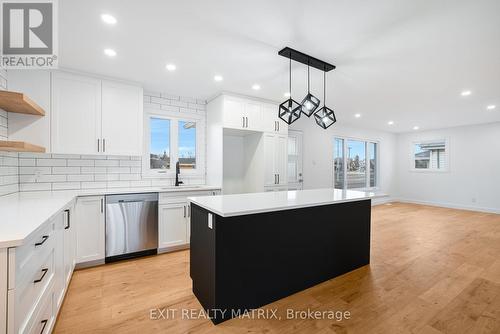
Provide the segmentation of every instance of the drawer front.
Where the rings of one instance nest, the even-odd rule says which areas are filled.
[[[54,249],[55,230],[53,221],[49,221],[41,226],[42,227],[20,247],[12,248],[9,249],[9,268],[14,268],[14,270],[9,270],[9,289],[14,289],[16,285],[23,278],[18,278],[15,276],[23,275],[27,275],[29,276],[40,267],[42,261],[46,260],[46,255]]]
[[[159,204],[169,204],[182,203],[187,201],[187,197],[206,196],[210,196],[215,195],[220,193],[219,190],[206,190],[202,191],[197,191],[181,192],[159,193]]]
[[[27,323],[34,316],[37,311],[37,306],[43,298],[42,297],[46,295],[48,291],[51,291],[54,284],[55,272],[54,273],[55,265],[55,250],[52,249],[34,272],[30,275],[17,276],[19,277],[15,291],[15,324],[20,328],[24,328],[29,327]]]
[[[44,295],[33,314],[33,317],[28,321],[27,326],[19,333],[34,334],[46,334],[50,333],[54,325],[55,320],[54,305],[54,295],[51,289]]]

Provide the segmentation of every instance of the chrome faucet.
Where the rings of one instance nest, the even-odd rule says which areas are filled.
[[[178,160],[176,163],[176,170],[175,185],[176,187],[184,183],[181,181],[179,181],[180,169],[180,165]]]

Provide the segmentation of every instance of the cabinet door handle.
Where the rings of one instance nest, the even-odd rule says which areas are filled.
[[[243,128],[245,128],[245,117],[242,117],[242,122],[243,120],[242,127]]]
[[[190,217],[191,215],[191,211],[190,213],[191,209],[190,205],[188,205],[187,208],[187,216]]]
[[[40,333],[41,334],[43,334],[46,326],[48,322],[48,319],[45,319],[41,321],[42,327]]]
[[[35,247],[43,245],[49,237],[48,235],[43,235],[42,237],[42,241],[35,243]]]
[[[248,117],[246,117],[246,126],[248,129],[248,123],[249,125],[248,118]]]
[[[66,209],[65,212],[67,215],[67,225],[63,228],[65,229],[69,229],[70,227],[70,210],[68,209]]]
[[[103,213],[104,207],[103,199],[99,200],[101,201],[101,213]]]
[[[278,129],[278,133],[280,129],[280,124],[278,120],[277,122]]]
[[[280,184],[280,179],[279,181],[280,175],[281,174],[277,174],[277,180],[278,180],[277,184]]]
[[[103,143],[103,152],[107,151],[106,150],[106,148],[105,139],[102,139]]]
[[[100,152],[100,139],[97,139],[97,151]]]
[[[184,219],[186,216],[186,206],[183,206],[184,214]]]
[[[48,268],[45,268],[41,270],[42,274],[42,276],[38,279],[34,280],[33,283],[37,283],[41,282],[44,278],[48,271]]]

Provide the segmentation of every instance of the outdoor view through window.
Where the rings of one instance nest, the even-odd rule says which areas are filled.
[[[188,121],[179,121],[179,139],[178,154],[179,158],[180,168],[192,169],[196,169],[196,123]]]
[[[447,165],[446,151],[446,143],[443,139],[439,141],[428,142],[422,143],[416,143],[414,146],[414,169],[433,170],[442,170],[446,169]]]
[[[373,187],[377,186],[377,143],[364,141],[339,138],[335,138],[334,143],[334,187],[338,189],[349,189]],[[367,156],[369,159],[369,163],[367,166]]]
[[[150,134],[151,138],[150,145],[150,169],[170,169],[170,120],[166,119],[154,118],[150,118]]]

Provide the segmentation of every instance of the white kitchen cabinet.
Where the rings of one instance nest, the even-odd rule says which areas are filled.
[[[182,203],[178,203],[161,205],[159,207],[159,248],[168,248],[188,244],[187,233],[188,216],[187,218],[188,205],[186,201]]]
[[[287,136],[269,133],[265,133],[264,136],[265,182],[265,186],[285,185],[287,182],[286,172],[287,158]]]
[[[63,299],[65,291],[66,280],[65,273],[64,250],[64,232],[65,218],[63,213],[59,213],[53,220],[55,234],[54,232],[55,241],[56,245],[54,251],[54,276],[55,274],[54,283],[54,301],[57,309],[61,306]]]
[[[60,72],[55,72],[52,76],[52,103],[51,130],[52,152],[56,153],[83,154],[94,154],[100,151],[101,125],[101,81],[97,79]]]
[[[76,230],[77,240],[76,263],[94,262],[104,262],[105,254],[105,227],[104,204],[104,196],[87,196],[78,198],[75,211],[77,231]]]
[[[64,254],[64,277],[66,284],[69,284],[76,262],[76,227],[74,223],[73,216],[75,211],[73,206],[72,206],[64,211],[64,224],[63,228],[64,240],[63,244]]]
[[[229,96],[225,96],[223,106],[223,126],[227,128],[257,131],[262,131],[262,107],[261,103],[246,99]]]
[[[139,87],[111,81],[102,81],[102,150],[104,154],[123,155],[134,155],[138,156],[142,155],[143,137],[143,90]]]
[[[265,103],[262,108],[263,131],[272,133],[283,134],[288,134],[288,125],[278,117],[278,105],[269,104]]]
[[[51,126],[52,152],[57,153],[80,154],[134,155],[142,155],[143,129],[143,93],[142,88],[130,85],[62,72],[53,72],[52,77],[52,95]]]

